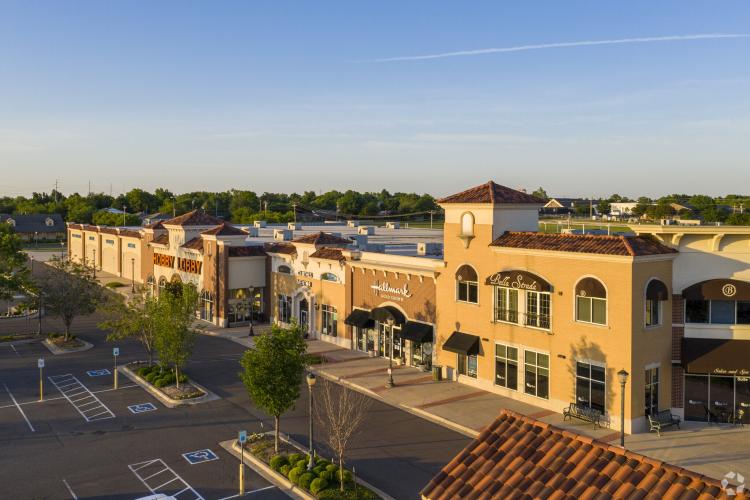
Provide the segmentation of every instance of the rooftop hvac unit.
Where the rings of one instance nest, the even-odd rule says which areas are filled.
[[[400,223],[398,222],[392,221],[388,221],[390,222],[386,222],[386,229],[399,229],[400,227]]]
[[[254,226],[250,227],[245,228],[246,232],[247,231],[249,237],[258,237],[259,233],[258,228]]]
[[[362,235],[374,235],[375,233],[375,228],[371,226],[359,226],[357,230],[357,234]]]
[[[300,230],[302,226],[301,223],[290,222],[287,224],[287,228],[291,230]]]
[[[349,237],[353,242],[356,247],[360,249],[363,249],[367,247],[368,237],[367,235],[360,234],[356,234],[354,235],[350,235]]]
[[[443,244],[435,242],[417,242],[417,255],[423,256],[432,255],[442,255],[443,251]]]
[[[347,227],[353,228],[358,227],[359,227],[359,221],[354,220],[351,220],[347,221]]]
[[[254,221],[253,224],[254,227],[259,228],[265,228],[267,224],[266,221]]]
[[[286,229],[274,229],[273,236],[275,241],[290,241],[293,235],[293,231]]]

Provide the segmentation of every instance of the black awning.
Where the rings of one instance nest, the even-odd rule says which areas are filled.
[[[740,375],[745,376],[750,375],[750,340],[709,339],[695,338],[683,338],[682,351],[682,364],[688,373],[709,373],[719,375]]]
[[[393,319],[395,325],[403,325],[406,321],[404,314],[396,308],[392,306],[383,306],[372,309],[370,317],[374,320],[383,323],[387,323],[389,319]]]
[[[480,337],[456,331],[454,331],[442,347],[445,350],[459,354],[468,355],[474,355],[479,353],[479,345]]]
[[[429,342],[433,342],[433,326],[428,324],[417,322],[407,321],[401,330],[401,334],[400,335],[402,339],[410,340],[418,343]]]
[[[682,298],[689,300],[750,300],[750,282],[730,279],[713,279],[700,282],[686,288],[682,292]]]
[[[646,298],[652,300],[659,300],[663,301],[668,300],[669,296],[668,288],[662,281],[654,279],[650,281],[647,287],[646,292]]]
[[[374,322],[370,316],[370,312],[362,309],[353,309],[351,313],[347,316],[345,320],[345,324],[361,328],[371,328],[374,326]]]

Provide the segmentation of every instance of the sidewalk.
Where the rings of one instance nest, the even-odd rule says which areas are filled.
[[[228,328],[216,326],[201,320],[196,320],[194,327],[199,330],[201,334],[219,337],[227,339],[246,347],[254,347],[253,337],[249,337],[249,325],[245,326]],[[255,335],[261,335],[270,330],[271,325],[266,322],[261,324],[254,324],[253,329]]]

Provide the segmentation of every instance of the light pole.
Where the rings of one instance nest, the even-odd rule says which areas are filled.
[[[620,440],[620,444],[624,449],[625,443],[625,432],[624,428],[625,416],[625,387],[629,374],[628,372],[623,369],[621,369],[617,374],[621,389],[621,425]]]
[[[61,254],[60,256],[61,260],[64,258],[65,242],[66,241],[62,241],[60,242],[61,248]]]
[[[250,298],[249,296],[250,301],[249,322],[249,335],[250,337],[254,336],[253,323],[254,301],[254,287],[248,287]]]
[[[131,292],[134,293],[135,293],[135,289],[134,272],[134,258],[131,258]]]
[[[313,387],[316,382],[316,376],[311,372],[309,372],[306,378],[309,391],[309,415],[310,413],[309,422],[309,461],[307,466],[307,470],[310,471],[313,469],[314,465],[313,431]]]
[[[96,278],[96,248],[94,248],[93,251],[93,277]]]
[[[392,388],[395,384],[392,373],[393,371],[393,356],[394,326],[394,318],[388,318],[386,322],[389,328],[390,334],[389,364],[387,372],[388,374],[388,378],[386,384],[386,388]]]

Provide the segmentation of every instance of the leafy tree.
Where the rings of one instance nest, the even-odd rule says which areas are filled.
[[[63,260],[56,257],[49,262],[49,266],[38,279],[38,288],[44,302],[45,310],[53,316],[60,318],[65,326],[65,339],[68,340],[70,336],[70,328],[74,319],[79,316],[89,315],[94,313],[103,299],[103,291],[92,274],[90,269],[82,264],[68,259]]]
[[[172,368],[175,374],[178,390],[180,373],[192,355],[192,350],[197,334],[192,325],[198,303],[198,292],[193,284],[170,283],[159,295],[154,310],[155,317],[154,328],[154,346],[159,355],[160,362]]]
[[[274,325],[269,333],[255,338],[255,346],[248,349],[243,356],[241,363],[243,369],[239,374],[244,384],[251,401],[258,407],[274,417],[275,421],[275,449],[278,454],[279,444],[280,416],[293,407],[300,395],[300,389],[307,364],[306,355],[306,346],[301,328],[295,324],[290,328],[284,328]]]
[[[750,225],[750,213],[731,213],[726,219],[726,224],[735,225]]]
[[[599,200],[596,205],[597,211],[601,214],[605,215],[610,213],[611,209],[611,205],[609,201],[607,200]]]
[[[101,308],[107,319],[99,323],[99,327],[106,330],[110,330],[106,340],[113,341],[128,338],[134,338],[138,340],[147,352],[149,365],[152,365],[157,332],[159,308],[158,299],[142,286],[138,291],[129,301],[125,301],[119,294],[111,294]]]
[[[29,270],[26,266],[27,258],[22,249],[22,242],[20,238],[9,224],[0,223],[0,300],[9,300],[17,293],[28,287]]]
[[[671,204],[670,199],[660,199],[656,205],[649,206],[646,212],[650,219],[655,220],[668,218],[674,215],[675,211]]]
[[[546,190],[540,186],[540,187],[532,192],[532,195],[540,199],[545,200],[549,200]]]
[[[129,226],[138,226],[142,223],[140,219],[137,215],[130,213],[122,214],[112,213],[105,211],[98,211],[93,214],[92,221],[95,225],[120,226],[124,225]]]
[[[652,204],[650,199],[646,197],[639,197],[637,201],[637,205],[632,209],[632,214],[637,217],[643,216],[651,205]]]

